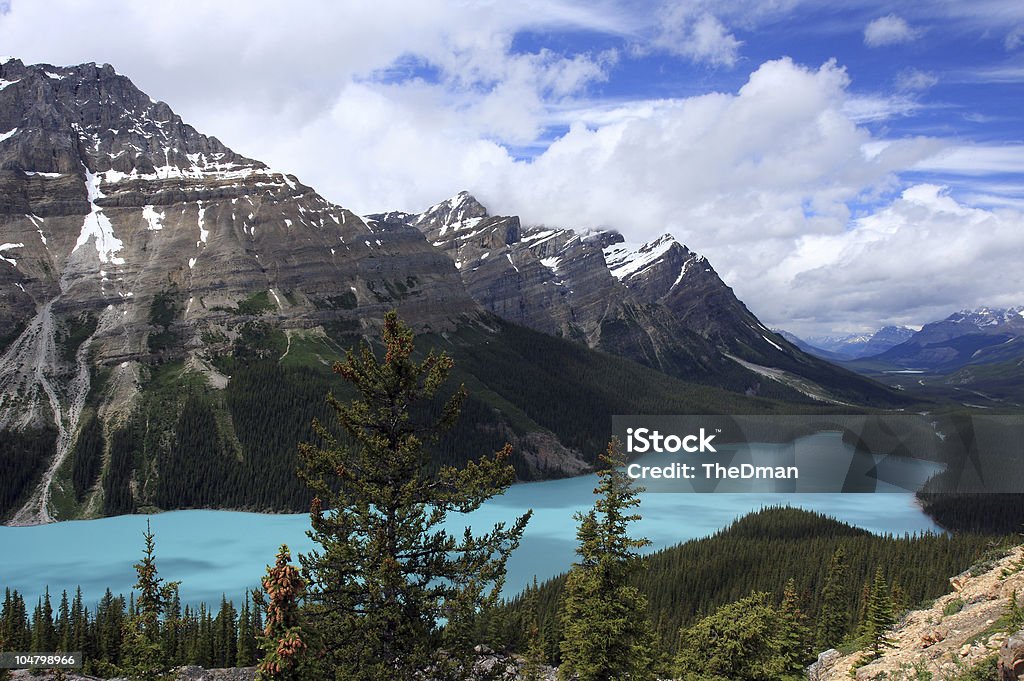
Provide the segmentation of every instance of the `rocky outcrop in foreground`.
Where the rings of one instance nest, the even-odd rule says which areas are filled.
[[[861,651],[843,655],[834,650],[823,653],[809,671],[810,681],[836,681],[854,678],[860,681],[926,678],[923,673],[931,673],[936,680],[951,678],[997,655],[1001,675],[997,681],[1017,681],[1024,678],[1024,631],[1006,632],[999,621],[1008,611],[1012,596],[1016,594],[1018,602],[1024,601],[1024,546],[1020,546],[1002,559],[951,578],[953,592],[936,600],[929,608],[912,611],[905,616],[890,633],[895,645],[870,664],[855,669]]]

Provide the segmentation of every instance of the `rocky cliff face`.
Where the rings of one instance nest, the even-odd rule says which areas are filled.
[[[714,314],[707,308],[735,298],[706,261],[667,235],[649,244],[629,247],[617,231],[578,233],[571,229],[522,226],[517,216],[493,216],[472,196],[464,192],[419,214],[390,213],[369,217],[386,225],[410,225],[422,231],[429,241],[452,259],[472,297],[486,309],[506,319],[544,332],[570,338],[688,378],[708,377],[737,368],[716,350],[714,340],[723,325],[705,324],[715,318],[734,323],[734,307]],[[750,385],[757,383],[757,376],[747,375]]]

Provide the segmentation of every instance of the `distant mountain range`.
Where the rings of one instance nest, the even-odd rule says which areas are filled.
[[[646,244],[627,244],[617,232],[579,233],[564,227],[524,226],[516,216],[493,216],[469,193],[461,193],[418,214],[392,212],[363,217],[328,201],[293,176],[233,151],[183,122],[168,105],[151,98],[108,65],[53,66],[6,59],[0,66],[0,428],[11,469],[0,486],[0,516],[20,522],[125,511],[144,505],[302,508],[302,488],[293,483],[295,443],[309,437],[309,416],[323,413],[331,361],[361,338],[374,338],[385,310],[397,308],[427,343],[451,352],[476,399],[459,441],[486,447],[514,441],[520,477],[573,474],[588,468],[615,413],[792,411],[832,403],[889,407],[907,401],[889,388],[805,353],[761,324],[704,259],[667,235]],[[471,454],[451,442],[437,454],[458,464]],[[186,494],[187,482],[169,486],[172,476],[196,476],[202,495]]]
[[[1021,353],[1021,338],[1024,334],[1024,307],[1001,309],[985,308],[957,312],[942,320],[927,324],[904,342],[876,355],[873,359],[907,369],[923,369],[946,372],[971,364],[989,364],[1013,359]]]
[[[806,352],[831,361],[841,361],[869,357],[880,354],[910,339],[916,333],[912,328],[901,326],[886,326],[872,333],[835,336],[800,338],[788,332],[780,330],[779,333]]]
[[[1024,403],[1024,306],[1007,308],[983,308],[955,312],[944,319],[925,324],[917,333],[905,328],[887,327],[860,343],[861,336],[851,339],[854,354],[839,341],[827,350],[783,332],[779,332],[806,352],[834,361],[863,374],[929,397],[951,397],[962,403],[986,406],[1012,406]],[[860,349],[884,347],[881,351],[861,354]],[[881,344],[873,341],[885,332]],[[822,339],[815,339],[818,344],[830,345]],[[908,336],[899,343],[892,342],[902,336]]]

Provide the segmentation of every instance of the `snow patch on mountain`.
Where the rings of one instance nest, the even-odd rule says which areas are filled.
[[[605,260],[613,276],[620,280],[642,273],[647,269],[659,262],[677,242],[671,235],[666,234],[651,242],[640,245],[623,243],[615,244],[604,249]],[[681,280],[682,272],[679,279],[676,284]]]
[[[2,253],[13,248],[23,248],[25,244],[21,243],[5,243],[0,245],[0,259],[8,263],[13,266],[17,265],[16,259],[5,257]]]
[[[85,218],[80,234],[72,251],[73,253],[90,240],[94,239],[94,245],[101,262],[117,265],[124,265],[124,259],[113,255],[122,249],[123,243],[114,235],[111,223],[100,207],[96,204],[96,200],[105,196],[100,190],[100,178],[87,170],[85,182],[91,210]]]

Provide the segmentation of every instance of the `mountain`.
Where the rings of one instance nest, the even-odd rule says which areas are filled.
[[[885,326],[872,333],[817,337],[811,338],[805,341],[806,346],[805,350],[818,356],[828,359],[841,360],[858,359],[877,355],[908,340],[915,333],[912,328],[901,326]]]
[[[625,357],[680,378],[727,387],[735,391],[794,399],[807,396],[824,401],[883,402],[894,398],[853,374],[806,354],[763,326],[716,273],[710,262],[667,234],[645,244],[627,244],[621,234],[612,230],[579,233],[571,229],[545,226],[523,226],[517,216],[493,216],[473,195],[463,192],[418,214],[392,212],[367,216],[381,230],[413,226],[424,234],[428,241],[451,258],[471,296],[486,310],[512,322],[583,343],[589,347]]]
[[[1015,343],[1015,339],[1024,336],[1024,307],[1002,309],[996,308],[981,308],[977,310],[964,310],[953,314],[945,319],[927,324],[904,342],[874,357],[877,361],[904,368],[923,369],[938,371],[951,371],[969,364],[984,364],[1016,357],[1019,343],[1009,350],[998,346]]]
[[[784,338],[805,353],[824,359],[831,362],[838,362],[845,361],[846,357],[837,353],[822,349],[787,331],[782,329],[773,329],[773,331]]]
[[[930,399],[953,400],[965,405],[1001,408],[1024,406],[1024,307],[984,308],[959,311],[941,320],[927,324],[905,341],[877,355],[844,362],[845,366],[868,376]]]
[[[567,229],[523,228],[515,217],[493,217],[464,193],[419,215],[392,213],[365,219],[325,199],[293,176],[246,157],[190,127],[164,103],[153,100],[108,65],[52,66],[9,59],[0,64],[0,501],[0,518],[19,523],[133,511],[140,508],[227,507],[260,510],[303,510],[309,493],[295,475],[296,444],[310,438],[309,419],[331,420],[327,391],[347,396],[330,371],[331,362],[363,338],[374,338],[385,311],[395,307],[425,343],[455,356],[457,377],[473,394],[455,431],[432,450],[438,463],[458,464],[511,440],[517,472],[522,479],[574,474],[587,470],[610,431],[610,415],[618,413],[757,413],[814,410],[821,401],[896,404],[900,398],[884,387],[809,357],[762,327],[705,260],[668,237],[630,248],[613,232],[578,235]]]

